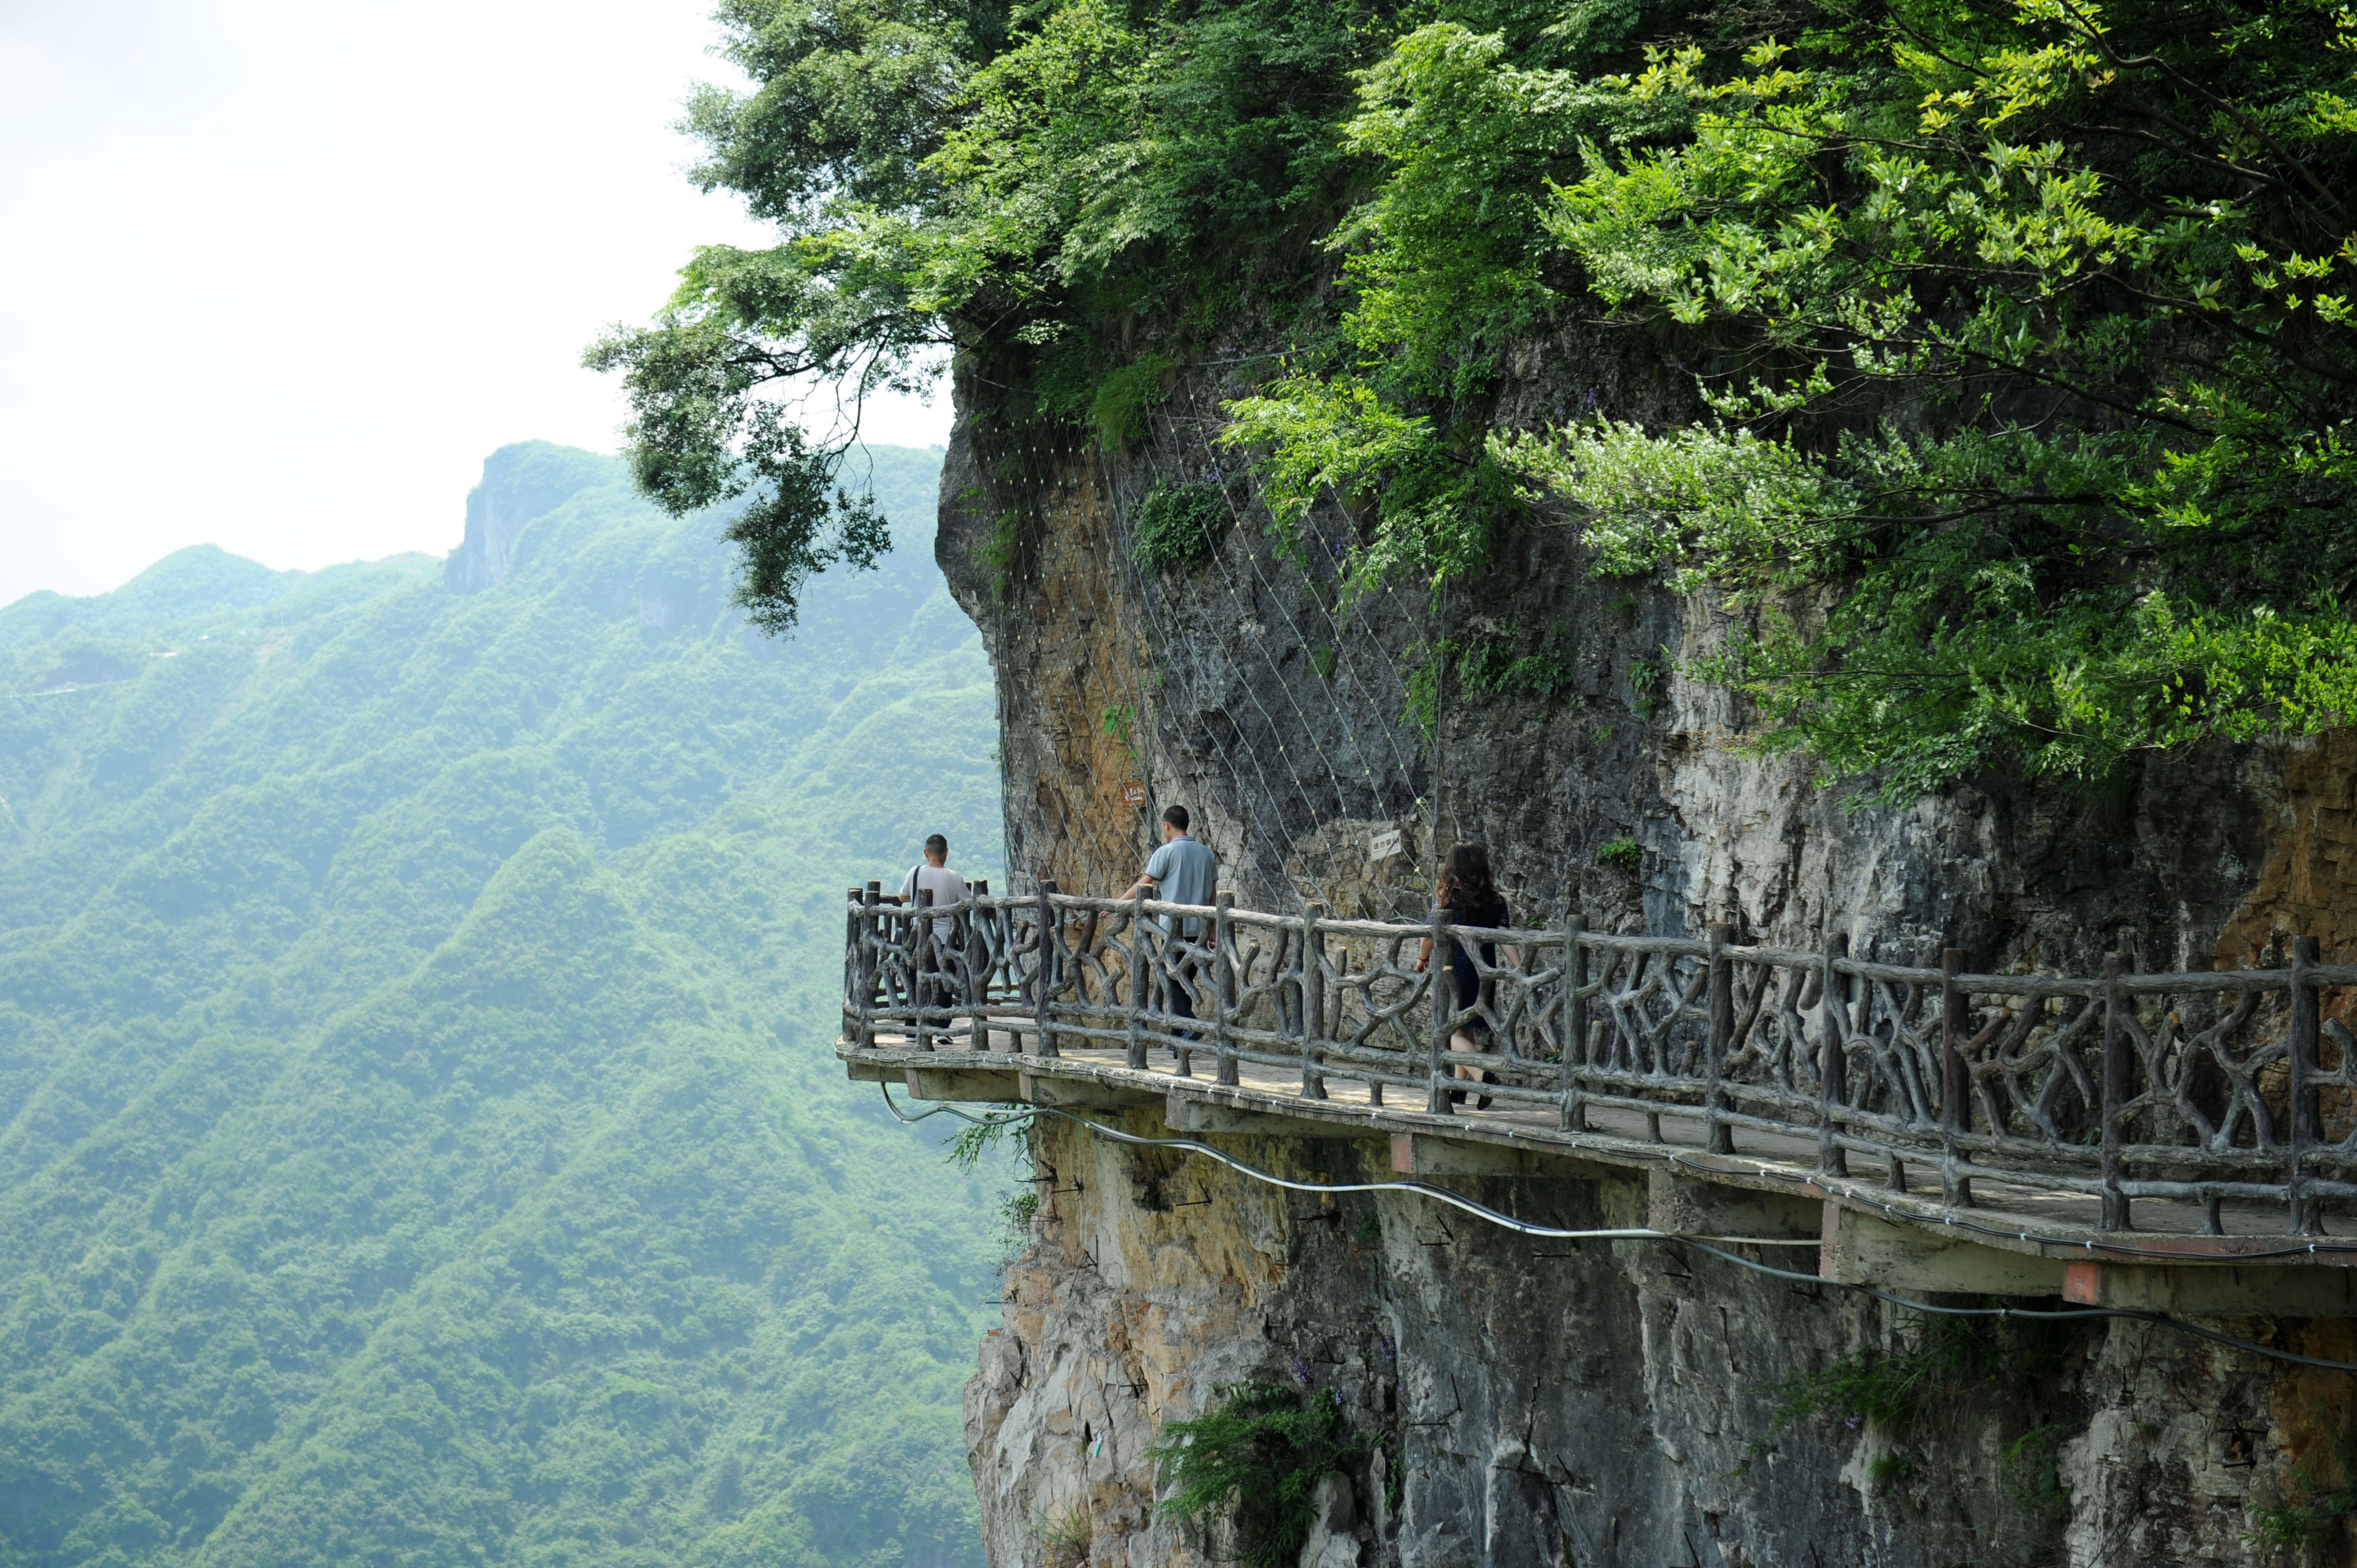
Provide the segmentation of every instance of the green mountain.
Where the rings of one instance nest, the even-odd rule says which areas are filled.
[[[668,520],[636,496],[616,460],[531,443],[490,457],[461,552],[294,574],[191,549],[97,599],[36,595],[0,610],[0,1564],[967,1564],[980,1562],[956,1406],[978,1332],[996,1314],[996,1223],[980,1185],[931,1158],[831,1063],[842,886],[904,866],[925,830],[945,831],[968,868],[994,872],[999,823],[988,669],[924,549],[939,454],[875,450],[877,488],[909,542],[876,573],[821,584],[792,642],[752,636],[733,613],[715,519]]]

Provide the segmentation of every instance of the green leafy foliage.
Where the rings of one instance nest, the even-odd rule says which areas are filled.
[[[1186,573],[1208,564],[1216,553],[1217,542],[1233,523],[1227,499],[1216,484],[1199,482],[1175,486],[1157,486],[1137,503],[1132,513],[1135,559],[1143,570],[1157,573]]]
[[[1515,698],[1551,703],[1571,689],[1576,675],[1567,658],[1554,647],[1554,634],[1534,635],[1508,624],[1484,632],[1438,639],[1410,671],[1404,689],[1404,712],[1428,742],[1437,737],[1444,671],[1449,700],[1482,702]]]
[[[720,519],[665,520],[612,459],[532,446],[496,456],[486,475],[502,516],[526,519],[505,581],[465,595],[420,556],[296,575],[190,550],[95,600],[37,595],[0,609],[0,1564],[785,1564],[979,1563],[958,1393],[996,1294],[987,1176],[906,1158],[909,1135],[842,1081],[831,1060],[843,885],[904,867],[925,827],[945,832],[968,869],[988,872],[998,835],[988,675],[974,636],[920,548],[810,596],[802,642],[780,650],[732,616]],[[882,449],[849,455],[881,504],[921,526],[939,456]]]
[[[1634,838],[1621,835],[1598,846],[1596,856],[1598,863],[1632,875],[1641,868],[1642,855],[1641,847]]]
[[[1979,1425],[1995,1443],[2000,1504],[1982,1538],[1985,1562],[2029,1563],[2051,1562],[2069,1516],[2070,1497],[2061,1478],[2060,1450],[2084,1423],[2040,1418],[2042,1405],[2053,1396],[2065,1341],[2058,1326],[2017,1320],[1917,1316],[1901,1323],[1889,1346],[1862,1348],[1820,1370],[1777,1386],[1775,1421],[1765,1437],[1751,1443],[1743,1470],[1776,1449],[1776,1439],[1795,1422],[1812,1415],[1835,1425],[1835,1433],[1867,1433],[1879,1441],[1864,1466],[1873,1490],[1889,1492],[1918,1477],[1934,1452],[1953,1453],[1974,1445],[1959,1433]]]
[[[1028,1140],[1019,1135],[1029,1125],[1019,1105],[1009,1104],[988,1108],[983,1112],[993,1119],[963,1124],[944,1147],[944,1157],[958,1169],[970,1174],[987,1165],[1010,1173],[1010,1184],[998,1198],[996,1209],[1002,1224],[998,1237],[1001,1270],[1030,1243],[1040,1200]]]
[[[2008,1500],[2029,1523],[2044,1534],[2056,1533],[2067,1519],[2069,1494],[2061,1477],[2060,1449],[2075,1434],[2066,1423],[2043,1423],[2029,1429],[2001,1450],[1999,1455]]]
[[[2329,1423],[2324,1439],[2293,1466],[2289,1497],[2276,1505],[2257,1504],[2251,1509],[2252,1528],[2246,1539],[2274,1550],[2321,1553],[2345,1536],[2348,1520],[2357,1515],[2357,1422],[2320,1408],[2316,1412]]]
[[[1468,638],[1456,663],[1460,690],[1476,698],[1521,697],[1549,703],[1571,689],[1575,673],[1567,658],[1554,649],[1544,636],[1534,638],[1510,625],[1486,637]]]
[[[1354,1463],[1366,1450],[1350,1436],[1331,1391],[1304,1391],[1274,1380],[1254,1380],[1219,1391],[1220,1403],[1200,1417],[1168,1423],[1148,1452],[1161,1483],[1172,1488],[1158,1508],[1168,1517],[1197,1520],[1214,1514],[1233,1519],[1241,1559],[1250,1568],[1282,1568],[1298,1559],[1314,1520],[1314,1494],[1318,1482]]]
[[[1657,33],[1634,69],[1538,68],[1495,38],[1427,27],[1369,78],[1361,137],[1394,166],[1367,213],[1360,348],[1390,357],[1346,380],[1405,412],[1440,373],[1489,375],[1493,323],[1518,324],[1556,278],[1553,320],[1582,311],[1659,338],[1694,371],[1705,418],[1661,427],[1598,413],[1539,431],[1490,428],[1487,456],[1523,479],[1527,499],[1566,507],[1594,571],[1721,588],[1738,619],[1730,652],[1698,667],[1759,703],[1777,746],[1807,748],[1835,775],[1877,773],[1885,797],[1906,797],[1995,761],[2093,779],[2143,750],[2346,723],[2357,685],[2346,604],[2353,568],[2348,440],[2357,357],[2350,316],[2352,25],[2332,5],[2072,5],[1806,6],[1757,28],[1722,13]],[[1486,170],[1520,251],[1426,228],[1398,200]],[[1385,457],[1365,410],[1272,434],[1336,473]],[[1474,564],[1475,527],[1421,519],[1411,550],[1444,575]],[[1469,258],[1486,258],[1487,290],[1466,281]]]
[[[810,279],[748,275],[759,270],[750,258],[705,252],[689,270],[682,298],[658,328],[612,332],[586,356],[591,369],[624,371],[635,412],[630,426],[632,467],[641,488],[677,516],[742,498],[726,534],[741,551],[736,602],[765,630],[780,634],[793,628],[809,578],[834,564],[872,568],[888,544],[889,530],[871,493],[848,489],[840,482],[849,437],[834,445],[807,434],[795,402],[757,395],[781,377],[775,353],[742,348],[730,335],[730,325],[782,288],[808,295],[814,286]],[[864,343],[848,349],[830,339],[811,349],[793,373],[841,366],[847,355],[866,350],[859,395],[885,387],[916,390],[905,369],[923,340],[897,345],[888,360]],[[805,317],[839,314],[843,303],[830,296]],[[829,320],[834,336],[862,330],[866,324]]]
[[[1778,1425],[1809,1414],[1864,1420],[1891,1436],[1906,1436],[1932,1409],[1975,1390],[2021,1391],[2033,1388],[2058,1364],[2059,1349],[2052,1329],[2007,1318],[1983,1319],[1932,1316],[1914,1320],[1899,1346],[1885,1351],[1867,1347],[1822,1369],[1778,1387]]]
[[[674,510],[749,492],[748,549],[767,548],[768,568],[747,573],[748,605],[783,627],[811,572],[862,560],[869,519],[859,491],[838,482],[839,455],[856,435],[856,408],[877,390],[921,388],[952,346],[992,385],[1013,388],[1003,419],[1091,425],[1115,446],[1138,435],[1175,362],[1164,349],[1131,349],[1141,317],[1168,343],[1200,335],[1247,277],[1273,265],[1298,271],[1297,236],[1340,188],[1344,158],[1334,126],[1366,41],[1357,9],[1294,0],[1244,0],[1163,14],[1080,0],[1038,7],[873,0],[821,8],[804,0],[733,0],[720,11],[725,54],[754,81],[750,92],[703,91],[686,123],[706,145],[698,182],[739,192],[780,230],[775,247],[698,251],[669,305],[650,327],[615,329],[590,351],[590,364],[623,374],[633,410],[633,456],[643,484]],[[790,415],[838,410],[805,438]]]
[[[1093,1538],[1093,1526],[1083,1508],[1074,1507],[1049,1513],[1031,1528],[1031,1537],[1042,1552],[1042,1568],[1076,1568],[1086,1562]]]
[[[861,558],[857,500],[774,414],[780,386],[832,378],[853,393],[920,379],[927,354],[954,345],[982,441],[1026,451],[1058,423],[1127,443],[1182,367],[1289,338],[1219,438],[1250,456],[1288,548],[1313,506],[1348,512],[1347,595],[1405,575],[1436,585],[1480,578],[1501,528],[1555,526],[1593,573],[1699,592],[1727,616],[1723,650],[1691,668],[1751,699],[1763,738],[1899,800],[1988,766],[2103,781],[2155,749],[2323,729],[2357,712],[2357,468],[2350,446],[2357,403],[2357,19],[2335,0],[2190,5],[2179,0],[1814,0],[1769,10],[1624,0],[1570,7],[1232,0],[1155,11],[1068,0],[1025,8],[883,5],[823,14],[801,0],[741,0],[722,16],[754,91],[700,98],[691,120],[713,151],[698,177],[744,192],[782,228],[773,251],[702,252],[656,327],[610,338],[599,361],[629,371],[647,482],[682,506],[753,483],[771,564],[748,575],[752,603],[782,606],[827,562]],[[1536,348],[1573,339],[1608,345],[1619,371],[1535,406]],[[1635,385],[1656,360],[1685,385]]]
[[[1660,117],[1597,91],[1585,73],[1630,58],[1649,26],[1689,27],[1695,18],[1670,6],[1587,5],[1529,18],[1509,12],[1405,10],[1394,17],[1388,47],[1355,75],[1353,111],[1340,126],[1344,147],[1380,171],[1368,194],[1322,243],[1341,257],[1353,292],[1332,348],[1319,361],[1229,404],[1224,443],[1256,454],[1278,519],[1291,521],[1329,492],[1351,505],[1367,534],[1350,564],[1353,595],[1403,574],[1441,585],[1484,570],[1498,527],[1523,512],[1512,471],[1481,440],[1514,341],[1551,323],[1578,291],[1578,277],[1544,226],[1551,175],[1568,167],[1588,137],[1639,134]]]

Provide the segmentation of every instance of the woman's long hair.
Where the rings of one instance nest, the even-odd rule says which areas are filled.
[[[1494,884],[1485,845],[1476,842],[1458,842],[1447,854],[1441,869],[1436,900],[1439,906],[1458,908],[1463,924],[1493,924],[1502,919],[1505,905]]]

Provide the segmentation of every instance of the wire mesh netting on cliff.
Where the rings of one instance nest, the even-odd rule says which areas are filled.
[[[1003,452],[1004,467],[1031,508],[1085,486],[1086,510],[1109,521],[1107,567],[1055,574],[1067,614],[1087,628],[1112,628],[1044,675],[1039,700],[1071,714],[1057,724],[1060,750],[1101,726],[1138,777],[1138,800],[1108,811],[1094,802],[1039,813],[1053,847],[1030,857],[1041,870],[1054,864],[1121,864],[1151,847],[1144,831],[1179,787],[1222,800],[1216,832],[1230,867],[1268,874],[1320,828],[1422,822],[1427,835],[1437,828],[1441,771],[1434,724],[1418,742],[1415,682],[1428,658],[1433,605],[1410,603],[1386,580],[1346,608],[1338,587],[1347,543],[1308,526],[1265,549],[1255,546],[1267,523],[1249,468],[1220,463],[1210,440],[1220,424],[1190,381],[1159,417],[1135,460],[1114,467],[1084,441],[1017,440]],[[996,545],[1004,585],[1040,589],[1048,566],[1010,540]],[[1179,510],[1183,546],[1152,550],[1157,506]],[[1222,628],[1249,628],[1243,637],[1214,636],[1204,617]],[[1184,745],[1172,744],[1170,725],[1187,729]],[[1190,772],[1188,760],[1210,766],[1212,776]],[[1064,789],[1055,769],[1042,789]]]

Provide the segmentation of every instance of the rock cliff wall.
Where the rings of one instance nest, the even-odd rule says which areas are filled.
[[[1437,604],[1410,587],[1346,605],[1335,566],[1355,524],[1338,504],[1276,541],[1213,435],[1217,385],[1175,386],[1146,437],[1126,451],[1033,448],[962,420],[945,467],[938,559],[984,634],[998,677],[1009,868],[1077,891],[1116,892],[1135,874],[1155,811],[1175,800],[1195,810],[1241,903],[1291,910],[1312,897],[1353,915],[1422,911],[1435,837],[1486,840],[1516,917],[1674,933],[1725,920],[1750,938],[1806,944],[1842,930],[1860,953],[1903,959],[1957,945],[1975,967],[2095,967],[2111,951],[2147,970],[2270,959],[2295,928],[2348,954],[2357,918],[2350,739],[2157,758],[2126,784],[2092,793],[1986,777],[1908,806],[1861,806],[1813,783],[1805,762],[1746,755],[1747,714],[1678,671],[1723,633],[1714,604],[1587,578],[1567,531],[1534,523],[1501,541],[1491,572]],[[1200,1412],[1219,1387],[1257,1369],[1337,1391],[1356,1428],[1384,1440],[1318,1563],[1731,1564],[2259,1562],[2251,1511],[2298,1498],[2345,1423],[2344,1390],[2132,1326],[2063,1340],[2035,1393],[1974,1396],[1905,1441],[1812,1417],[1778,1429],[1770,1386],[1889,1337],[1878,1306],[1656,1248],[1538,1246],[1383,1196],[1320,1207],[1194,1164],[1165,1169],[1044,1127],[1034,1157],[1058,1178],[969,1398],[968,1434],[995,1563],[1213,1562],[1223,1549],[1153,1520],[1145,1445],[1164,1420]],[[1185,572],[1148,572],[1133,553],[1138,503],[1178,486],[1232,509],[1211,559]],[[1612,1185],[1553,1182],[1492,1196],[1516,1211],[1609,1224],[1634,1200]],[[1260,1150],[1264,1162],[1343,1176],[1369,1168],[1364,1148],[1297,1143]],[[2338,1325],[2242,1323],[2257,1337],[2339,1345]],[[1416,675],[1445,640],[1457,668],[1435,691]]]
[[[1840,1408],[1780,1420],[1779,1385],[1865,1347],[1911,1349],[1879,1304],[1834,1288],[1771,1279],[1687,1250],[1643,1242],[1533,1242],[1400,1193],[1319,1197],[1273,1188],[1201,1161],[1121,1147],[1060,1122],[1043,1122],[1034,1152],[1046,1188],[1034,1243],[1009,1273],[1006,1325],[988,1337],[967,1396],[966,1432],[993,1563],[1159,1568],[1234,1561],[1224,1536],[1155,1519],[1152,1467],[1143,1456],[1164,1420],[1199,1415],[1220,1387],[1257,1372],[1337,1396],[1353,1430],[1375,1447],[1353,1470],[1349,1503],[1303,1555],[1315,1565],[1817,1568],[1855,1565],[2244,1563],[2279,1560],[2247,1540],[2262,1510],[2306,1499],[2301,1468],[2334,1485],[2330,1450],[2357,1412],[2345,1378],[2301,1371],[2128,1322],[2021,1334],[1978,1348],[1997,1361],[1903,1430],[1887,1431]],[[1565,1228],[1643,1224],[1647,1197],[1634,1182],[1479,1179],[1458,1184],[1478,1201]],[[1387,1176],[1379,1144],[1218,1137],[1239,1158],[1298,1179],[1334,1182]],[[2225,1321],[2222,1326],[2336,1359],[2357,1349],[2348,1325]]]
[[[1758,757],[1739,748],[1753,722],[1723,693],[1680,672],[1723,634],[1709,602],[1587,577],[1568,530],[1534,523],[1501,540],[1491,571],[1434,605],[1410,584],[1346,606],[1335,564],[1354,526],[1339,506],[1321,510],[1299,541],[1272,540],[1233,459],[1208,444],[1214,389],[1171,399],[1149,439],[1129,453],[1023,451],[1016,481],[988,436],[962,423],[947,456],[937,555],[960,602],[981,627],[999,679],[1010,865],[1078,891],[1115,891],[1135,875],[1153,809],[1178,800],[1199,812],[1241,902],[1288,909],[1313,897],[1351,912],[1422,909],[1435,802],[1440,835],[1486,841],[1518,918],[1554,918],[1577,907],[1597,929],[1681,931],[1725,919],[1749,938],[1803,940],[1836,929],[1884,953],[1963,946],[1975,965],[2095,966],[2112,950],[2155,971],[2199,961],[2250,962],[2295,926],[2345,951],[2357,929],[2350,736],[2152,758],[2132,778],[2095,791],[1988,776],[1907,806],[1862,806],[1854,790],[1818,787],[1805,759]],[[1186,573],[1147,573],[1134,562],[1130,516],[1150,489],[1191,483],[1221,496],[1235,517],[1210,564]],[[1410,693],[1426,649],[1442,641],[1499,671],[1489,692],[1469,692],[1456,672],[1440,682],[1431,745]],[[1373,862],[1369,845],[1388,828],[1403,829],[1405,854]],[[1149,808],[1123,802],[1126,782],[1147,786]]]

